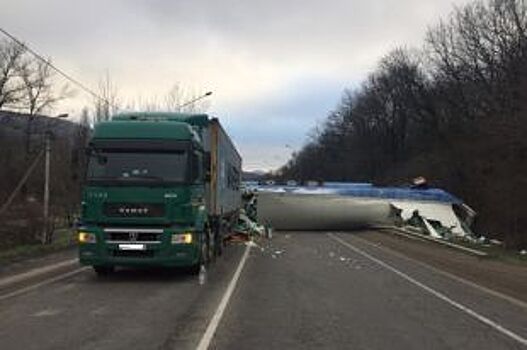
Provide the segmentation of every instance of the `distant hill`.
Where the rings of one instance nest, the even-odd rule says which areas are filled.
[[[54,118],[41,115],[31,115],[7,111],[0,111],[0,180],[0,203],[4,201],[16,186],[33,160],[43,148],[46,129],[53,133],[51,166],[53,177],[52,189],[54,193],[53,200],[60,199],[69,199],[68,195],[78,190],[78,183],[73,183],[72,176],[79,172],[80,167],[77,162],[83,157],[82,144],[88,132],[83,130],[79,124],[63,119]],[[24,188],[25,193],[32,193],[40,199],[42,187],[44,166],[41,161],[30,176]],[[77,199],[72,197],[71,201],[76,203]],[[21,200],[23,196],[18,196],[16,200]]]
[[[4,133],[6,137],[14,136],[18,134],[24,134],[28,127],[28,122],[30,122],[30,133],[33,135],[43,133],[48,127],[58,136],[66,136],[72,134],[77,129],[78,124],[72,122],[65,119],[54,118],[42,115],[32,115],[8,111],[0,111],[0,130]]]
[[[256,181],[261,179],[264,178],[267,173],[266,171],[260,170],[255,170],[253,171],[243,171],[242,174],[242,180],[245,181]]]

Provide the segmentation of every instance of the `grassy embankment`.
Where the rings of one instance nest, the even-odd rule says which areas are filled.
[[[43,245],[38,243],[21,245],[3,250],[0,250],[0,264],[11,262],[30,257],[40,256],[49,253],[54,252],[74,246],[76,242],[74,233],[74,230],[70,228],[64,228],[55,230],[53,237],[53,241],[49,244]]]
[[[472,243],[465,240],[458,239],[460,240],[452,240],[452,243],[456,243],[456,244],[481,251],[482,251],[488,254],[488,259],[495,259],[510,263],[521,264],[527,266],[527,254],[522,254],[517,250],[507,249],[501,245],[494,244],[490,243],[486,244],[480,243]]]

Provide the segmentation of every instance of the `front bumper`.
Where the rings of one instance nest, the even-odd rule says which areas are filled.
[[[109,240],[102,229],[98,228],[90,228],[89,231],[96,234],[97,238],[97,243],[85,243],[79,244],[79,260],[82,265],[101,266],[119,266],[142,267],[186,267],[196,265],[199,261],[199,240],[195,239],[192,244],[171,244],[171,235],[178,232],[165,230],[159,235],[160,239],[157,243],[139,241],[135,242],[117,242]],[[145,244],[145,250],[136,251],[120,250],[119,245],[125,243],[130,243]]]

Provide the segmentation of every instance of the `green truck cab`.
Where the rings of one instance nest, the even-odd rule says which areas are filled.
[[[80,264],[93,266],[97,274],[109,274],[117,266],[141,267],[145,266],[176,267],[189,267],[196,271],[216,256],[221,255],[224,239],[237,219],[241,203],[240,185],[241,177],[241,158],[235,147],[217,119],[201,114],[159,113],[127,113],[114,116],[111,121],[100,123],[96,125],[88,147],[89,161],[86,183],[83,193],[81,218],[78,233]]]

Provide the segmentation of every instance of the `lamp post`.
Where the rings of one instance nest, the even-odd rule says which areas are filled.
[[[43,226],[42,243],[44,244],[48,243],[49,237],[48,222],[49,224],[49,203],[50,181],[50,169],[51,147],[51,132],[49,128],[49,124],[47,124],[45,134],[45,172],[44,187],[43,210]],[[60,114],[54,118],[66,118],[70,115],[66,114]]]
[[[195,103],[196,102],[202,99],[212,95],[214,93],[211,91],[209,91],[204,94],[193,99],[177,106],[177,109],[180,110],[182,108]]]

